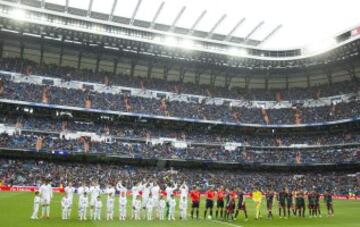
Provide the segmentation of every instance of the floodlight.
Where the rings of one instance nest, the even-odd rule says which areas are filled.
[[[194,47],[194,42],[192,40],[188,39],[185,39],[180,42],[180,46],[185,49],[190,49]]]
[[[25,11],[21,9],[15,9],[11,11],[10,12],[10,16],[13,18],[11,19],[20,20],[24,20],[26,15]]]
[[[238,56],[242,57],[247,55],[247,53],[246,49],[232,48],[230,49],[229,50],[229,54],[233,56]]]
[[[336,43],[336,39],[332,38],[328,38],[330,39],[326,39],[319,42],[314,42],[316,43],[311,44],[304,48],[304,52],[309,53],[309,54],[325,52],[326,51],[333,47],[337,42]]]
[[[166,36],[164,43],[166,44],[164,45],[171,46],[176,46],[178,43],[175,37],[169,36],[167,38]]]

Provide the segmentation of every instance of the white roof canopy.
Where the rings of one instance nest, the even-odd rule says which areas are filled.
[[[176,26],[190,29],[195,25],[195,30],[210,32],[215,27],[213,32],[227,36],[231,33],[231,36],[244,38],[251,34],[251,39],[262,41],[266,39],[260,46],[264,48],[277,49],[300,47],[318,41],[325,38],[334,36],[341,31],[360,24],[360,17],[358,12],[360,7],[360,0],[349,0],[345,1],[335,0],[258,0],[140,0],[44,0],[46,2],[63,5],[68,1],[69,7],[79,8],[84,10],[88,10],[90,5],[93,12],[98,12],[110,15],[113,11],[113,15],[138,20],[148,21],[171,26],[175,21]]]

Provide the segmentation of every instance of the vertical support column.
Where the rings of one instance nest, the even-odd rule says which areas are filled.
[[[136,61],[134,60],[131,61],[131,65],[130,76],[133,77],[134,77],[134,73],[136,64]]]
[[[62,40],[60,50],[59,62],[59,66],[62,66],[63,56],[64,42],[64,38],[62,38]]]
[[[0,40],[0,58],[4,57],[3,56],[4,43],[3,40]]]
[[[99,71],[99,67],[101,58],[101,54],[98,54],[97,57],[96,61],[96,65],[95,72],[98,73]]]
[[[216,75],[217,71],[216,73],[213,69],[210,74],[210,84],[213,88],[215,86],[215,82],[217,77],[217,73]]]
[[[83,52],[82,54],[83,51],[81,50],[83,49],[79,50],[78,57],[77,70],[80,70],[81,66],[82,56]]]
[[[265,90],[268,90],[269,86],[269,78],[267,78],[269,77],[265,78]]]
[[[118,59],[114,59],[113,73],[113,75],[116,75],[117,73]]]
[[[250,79],[251,81],[250,76],[246,76],[245,79],[245,89],[248,90],[249,88],[250,81]]]
[[[21,40],[20,49],[20,56],[21,60],[23,60],[24,54],[24,45],[22,41]]]
[[[40,68],[43,64],[43,60],[44,52],[44,44],[43,37],[41,37],[40,50]]]
[[[170,68],[167,64],[166,66],[165,64],[163,74],[163,79],[166,80],[167,80],[168,76],[168,75]]]
[[[330,69],[326,69],[326,73],[325,71],[329,84],[330,85],[332,85],[332,70]]]
[[[200,81],[201,72],[199,70],[195,72],[195,84],[198,85],[199,85]]]
[[[184,81],[185,76],[186,72],[186,70],[184,66],[183,65],[180,69],[179,77],[181,78],[179,78],[181,83],[185,82]]]
[[[147,76],[148,79],[150,79],[152,74],[152,71],[154,64],[151,60],[148,65]]]
[[[311,86],[310,80],[310,76],[308,74],[306,75],[307,79],[307,85],[309,89]]]
[[[229,89],[230,85],[231,85],[232,77],[228,72],[225,76],[225,88],[228,89]]]

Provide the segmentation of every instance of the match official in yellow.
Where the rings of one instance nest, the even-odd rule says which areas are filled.
[[[263,195],[261,191],[257,190],[256,189],[253,193],[252,191],[252,199],[255,203],[256,213],[255,217],[257,218],[255,219],[259,219],[260,215],[260,211],[262,199]]]

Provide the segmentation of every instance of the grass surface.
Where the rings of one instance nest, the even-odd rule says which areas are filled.
[[[250,200],[247,201],[249,221],[244,223],[242,212],[238,221],[232,222],[224,222],[217,220],[191,220],[183,221],[179,220],[173,221],[160,221],[156,220],[152,221],[135,221],[131,220],[123,221],[118,221],[117,206],[118,200],[116,200],[114,214],[115,212],[115,220],[109,222],[105,220],[105,207],[103,207],[103,221],[86,221],[80,222],[77,218],[77,195],[75,197],[71,220],[61,221],[61,212],[60,203],[61,195],[55,194],[51,207],[51,218],[48,220],[30,220],[33,203],[33,194],[25,192],[0,192],[0,226],[9,227],[19,226],[23,227],[54,226],[54,227],[61,226],[85,226],[89,227],[94,226],[118,226],[135,227],[139,226],[158,227],[166,226],[179,227],[213,227],[218,226],[229,227],[274,226],[304,226],[308,227],[319,226],[360,227],[360,201],[334,201],[335,217],[328,218],[326,214],[326,209],[323,203],[321,205],[323,216],[322,218],[303,218],[292,217],[289,219],[280,219],[277,215],[277,206],[274,207],[273,211],[275,215],[273,220],[268,220],[264,218],[258,221],[254,220],[254,203]],[[265,204],[263,204],[262,211],[263,216],[266,216]],[[206,206],[202,200],[201,207]],[[201,209],[200,216],[202,217],[203,213]],[[130,208],[127,213],[130,214]],[[129,198],[128,204],[131,202]],[[104,206],[106,204],[104,199]]]

